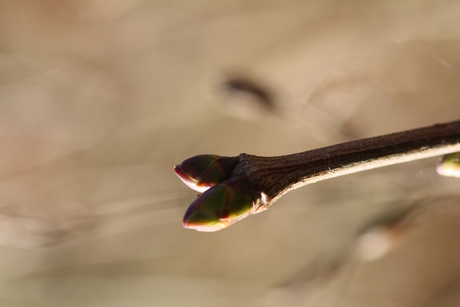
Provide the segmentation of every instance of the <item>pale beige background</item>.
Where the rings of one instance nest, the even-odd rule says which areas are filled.
[[[438,176],[434,170],[435,158],[339,178],[299,189],[280,199],[271,209],[217,233],[200,233],[182,228],[181,217],[194,196],[175,176],[171,167],[189,157],[203,152],[234,156],[242,152],[268,156],[292,153],[354,139],[460,119],[460,1],[231,1],[227,0],[155,1],[96,0],[76,1],[1,0],[0,9],[0,306],[454,306],[460,305],[460,197],[458,180]],[[359,230],[375,221],[414,205],[426,205],[429,214],[411,227],[394,250],[379,260],[367,263],[349,255]],[[230,76],[242,76],[264,85],[275,97],[275,110],[260,110],[252,95],[227,93],[221,84]]]

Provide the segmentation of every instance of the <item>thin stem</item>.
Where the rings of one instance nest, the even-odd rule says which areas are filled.
[[[239,155],[239,161],[231,176],[246,175],[250,182],[252,197],[258,207],[257,212],[265,210],[281,196],[292,190],[308,184],[335,177],[380,167],[422,159],[460,151],[460,120],[453,122],[412,130],[349,142],[290,155],[273,157],[260,157],[243,153]]]

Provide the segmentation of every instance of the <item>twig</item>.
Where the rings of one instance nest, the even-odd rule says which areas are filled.
[[[460,121],[455,121],[450,123],[440,124],[428,127],[391,134],[344,143],[332,146],[290,155],[273,157],[260,157],[243,153],[239,155],[239,161],[232,173],[231,177],[246,175],[250,183],[252,198],[257,207],[257,212],[265,210],[285,193],[305,185],[327,179],[380,167],[422,159],[460,151]]]

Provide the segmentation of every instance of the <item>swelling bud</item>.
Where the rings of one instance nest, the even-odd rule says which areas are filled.
[[[437,173],[440,175],[452,177],[460,177],[460,153],[451,153],[453,154],[448,154],[443,156],[439,162],[437,166]]]
[[[238,157],[223,157],[215,155],[199,155],[190,158],[175,166],[174,170],[177,176],[190,188],[199,192],[203,192],[211,187],[228,179],[235,166],[239,161]]]
[[[246,176],[238,176],[216,185],[205,192],[194,201],[189,207],[185,214],[183,221],[183,227],[204,232],[211,232],[220,230],[229,226],[246,217],[254,211],[254,207],[250,193],[250,188],[248,180]]]

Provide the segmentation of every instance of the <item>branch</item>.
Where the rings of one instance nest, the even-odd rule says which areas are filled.
[[[283,195],[288,192],[304,185],[335,177],[380,167],[422,159],[456,152],[460,152],[460,121],[448,123],[376,137],[359,140],[323,148],[285,156],[271,157],[260,157],[241,153],[238,157],[222,157],[215,155],[201,155],[190,158],[175,166],[174,170],[181,180],[191,188],[203,193],[189,207],[184,217],[183,223],[184,227],[204,231],[216,231],[227,227],[251,214],[257,213],[265,210]],[[459,172],[457,165],[460,159],[456,155],[452,157],[448,156],[442,161],[440,170],[446,174]]]
[[[370,138],[345,143],[290,155],[273,157],[260,157],[243,153],[239,155],[239,160],[230,177],[245,175],[248,179],[251,187],[251,195],[256,206],[256,213],[265,210],[283,195],[290,191],[305,185],[327,179],[367,170],[441,155],[460,151],[460,120],[449,123],[439,124],[433,126]]]

